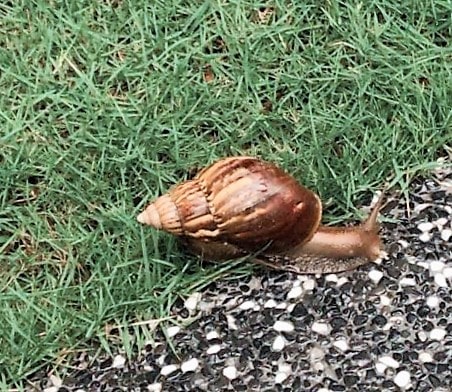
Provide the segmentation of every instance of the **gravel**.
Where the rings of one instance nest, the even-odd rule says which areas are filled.
[[[85,354],[75,359],[70,374],[61,379],[54,374],[36,375],[29,380],[38,390],[51,391],[223,391],[391,391],[444,392],[452,390],[452,249],[450,241],[452,225],[452,171],[437,171],[433,178],[413,183],[408,201],[402,198],[392,200],[384,210],[386,221],[382,226],[382,233],[388,255],[380,264],[370,264],[351,272],[318,276],[293,274],[257,269],[253,276],[241,281],[220,281],[174,306],[173,311],[181,326],[168,326],[166,332],[175,353],[161,332],[130,361],[119,351],[112,356],[92,358]],[[184,318],[189,314],[197,317],[195,322],[184,328]]]

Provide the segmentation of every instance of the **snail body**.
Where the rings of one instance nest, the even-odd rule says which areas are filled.
[[[198,173],[194,179],[180,183],[149,205],[136,219],[140,222],[184,238],[193,252],[213,261],[237,258],[247,254],[260,252],[254,261],[279,269],[286,269],[300,273],[335,272],[352,268],[378,258],[380,251],[377,218],[381,200],[364,223],[353,227],[325,227],[320,225],[322,210],[321,201],[315,193],[299,184],[295,179],[273,164],[253,157],[230,157],[219,160]]]

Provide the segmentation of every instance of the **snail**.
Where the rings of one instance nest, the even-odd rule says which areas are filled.
[[[302,186],[291,176],[275,165],[254,157],[239,156],[220,159],[199,172],[194,179],[182,182],[152,202],[136,217],[139,222],[170,233],[185,239],[191,252],[203,256],[206,260],[217,261],[237,258],[251,254],[254,262],[273,268],[301,273],[327,273],[345,271],[375,260],[381,255],[381,242],[378,234],[379,226],[377,219],[382,202],[380,197],[367,219],[357,226],[345,227],[330,227],[321,225],[322,205],[318,196],[312,191]]]

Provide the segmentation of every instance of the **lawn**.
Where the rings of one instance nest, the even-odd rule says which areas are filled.
[[[205,265],[181,251],[172,237],[140,226],[134,218],[149,200],[218,157],[251,153],[277,163],[320,194],[325,206],[325,223],[359,219],[359,206],[386,183],[404,189],[412,179],[427,172],[452,141],[452,1],[417,2],[405,1],[252,2],[248,1],[147,1],[137,0],[73,1],[22,0],[1,2],[0,13],[0,389],[16,384],[41,367],[68,363],[72,354],[84,350],[111,350],[121,346],[130,357],[161,323],[170,323],[168,316],[171,303],[215,279],[230,279],[252,271],[248,266],[233,272],[226,266]]]

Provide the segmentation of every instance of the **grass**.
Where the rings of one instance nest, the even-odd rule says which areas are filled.
[[[151,335],[160,322],[167,323],[171,303],[215,279],[233,276],[226,266],[203,265],[177,248],[174,238],[137,225],[135,215],[152,198],[215,158],[233,154],[254,154],[278,163],[320,194],[326,205],[326,222],[358,218],[360,202],[391,178],[391,184],[404,187],[415,177],[428,170],[452,139],[452,5],[451,1],[420,2],[400,1],[330,2],[172,1],[111,0],[67,2],[63,1],[21,0],[0,4],[0,348],[0,387],[20,386],[26,376],[41,368],[66,363],[72,353],[88,349],[112,351],[119,345],[129,355]],[[250,273],[245,266],[238,273]]]

